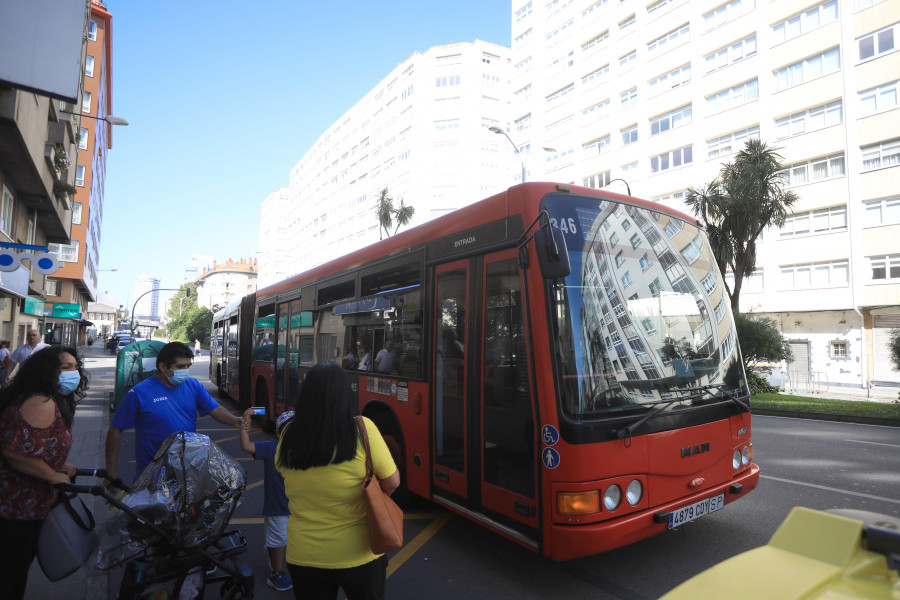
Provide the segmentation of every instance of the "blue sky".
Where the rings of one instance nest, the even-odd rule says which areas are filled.
[[[108,292],[131,310],[135,277],[149,273],[161,278],[161,288],[180,286],[191,254],[208,254],[220,261],[256,257],[260,206],[270,192],[288,184],[289,171],[322,133],[408,55],[432,46],[478,39],[509,46],[511,4],[509,0],[456,0],[450,4],[425,0],[345,1],[269,0],[255,3],[228,1],[177,2],[170,0],[146,2],[106,0],[113,19],[113,114],[129,119],[131,126],[114,128],[113,147],[108,156],[99,268],[119,271],[99,273],[98,292]]]

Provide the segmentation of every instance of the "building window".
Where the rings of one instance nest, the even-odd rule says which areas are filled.
[[[96,21],[90,20],[89,24],[88,35],[88,39],[91,41],[97,41],[97,25]]]
[[[524,101],[530,99],[532,90],[532,85],[530,83],[513,93],[517,101]]]
[[[622,165],[620,168],[623,175],[627,173],[638,169],[638,161],[634,161],[634,162]]]
[[[599,118],[601,115],[605,115],[608,111],[610,100],[606,99],[602,101],[587,108],[582,111],[582,115],[585,116],[590,115],[588,114],[596,112],[599,114],[595,115]]]
[[[88,140],[89,130],[83,127],[79,129],[79,133],[78,148],[82,150],[87,150],[88,144]]]
[[[708,294],[710,294],[715,290],[717,286],[718,280],[714,271],[710,271],[701,281],[701,285]]]
[[[655,156],[650,158],[651,173],[667,170],[671,168],[678,167],[692,162],[692,145],[691,145]]]
[[[547,102],[551,102],[555,101],[568,94],[574,90],[574,84],[569,84],[559,89],[547,96],[545,98]]]
[[[893,81],[878,87],[862,91],[858,94],[861,107],[861,112],[864,117],[870,115],[880,112],[896,108],[898,104],[898,97],[897,93],[898,81]]]
[[[85,65],[85,76],[90,77],[94,77],[94,65],[95,61],[93,56],[87,54]]]
[[[691,242],[680,250],[682,256],[689,265],[694,263],[700,255],[700,249],[702,246],[702,237],[698,234]]]
[[[649,289],[652,296],[656,297],[660,294],[662,287],[660,283],[659,278],[655,278],[649,285]]]
[[[532,2],[529,2],[523,6],[519,9],[515,11],[515,18],[516,22],[520,22],[531,14],[532,14],[533,7]]]
[[[814,233],[822,233],[847,230],[847,213],[846,204],[812,211],[797,212],[787,217],[784,225],[780,231],[780,237],[792,237]]]
[[[658,84],[661,89],[667,89],[674,88],[691,81],[691,65],[688,63],[648,81],[648,84],[652,91]]]
[[[92,97],[91,92],[87,91],[83,91],[82,108],[83,113],[90,113],[91,109]]]
[[[635,16],[636,15],[632,14],[624,20],[618,23],[618,28],[619,26],[620,31],[624,31],[635,24]]]
[[[608,39],[609,35],[609,30],[607,30],[592,38],[586,42],[581,45],[582,50],[587,50],[599,44]]]
[[[872,171],[877,169],[891,167],[900,164],[900,140],[895,140],[861,148],[863,160],[863,167],[862,172]]]
[[[755,9],[755,0],[732,0],[708,12],[703,15],[705,30],[708,31],[718,27],[736,19],[741,16],[750,12]]]
[[[72,210],[72,224],[78,225],[81,224],[81,220],[82,204],[79,202],[74,202]]]
[[[877,57],[892,51],[895,49],[894,38],[894,29],[897,25],[893,25],[858,39],[859,57],[859,61],[863,61]]]
[[[800,288],[813,288],[843,286],[847,285],[849,278],[849,264],[847,260],[814,263],[795,265],[781,266],[782,289],[790,290]]]
[[[706,71],[707,74],[723,68],[729,65],[740,61],[757,53],[757,39],[755,34],[749,36],[704,56]]]
[[[689,23],[686,23],[681,26],[674,29],[651,41],[647,45],[649,53],[663,48],[669,45],[669,42],[673,42],[680,38],[681,38],[683,42],[689,40],[689,35],[690,27]]]
[[[0,201],[0,231],[12,240],[12,223],[14,199],[12,194],[5,185],[2,188],[2,201]]]
[[[524,32],[516,37],[513,41],[517,44],[519,44],[525,41],[532,33],[532,28],[530,28]]]
[[[640,243],[641,239],[639,234],[636,233],[631,236],[630,241],[632,248],[636,248]],[[642,268],[643,266],[643,258],[641,262]],[[646,257],[646,253],[644,257],[645,259]]]
[[[874,226],[900,223],[900,198],[889,198],[865,203],[866,219],[866,226]]]
[[[609,73],[609,63],[581,77],[582,84],[585,85],[600,78]]]
[[[620,101],[622,107],[634,106],[637,102],[637,89],[638,88],[634,87],[621,93],[620,94]]]
[[[634,125],[621,130],[622,137],[624,145],[630,145],[638,140],[638,132],[637,125]]]
[[[524,59],[515,65],[515,69],[518,70],[529,68],[532,61],[532,56],[529,56]]]
[[[607,4],[608,0],[598,0],[593,3],[587,8],[583,10],[581,14],[584,17],[590,14],[596,10],[600,11],[599,10],[603,5]]]
[[[650,119],[651,136],[691,123],[692,115],[692,106],[688,105]]]
[[[570,19],[570,20],[555,29],[546,35],[546,40],[549,41],[561,33],[570,28],[574,26],[574,19]]]
[[[53,280],[46,277],[44,284],[44,294],[47,296],[56,297],[60,296],[60,286],[61,282],[58,280]]]
[[[632,283],[632,280],[629,272],[627,270],[621,278],[622,283],[625,288],[629,287]]]
[[[48,248],[51,253],[55,254],[60,261],[67,262],[78,262],[78,257],[79,241],[75,240],[70,244],[48,244]]]
[[[856,10],[863,10],[886,0],[856,0]]]
[[[620,57],[619,58],[619,62],[620,66],[626,64],[631,61],[636,59],[636,52],[637,51],[633,50],[628,53]]]
[[[871,270],[871,278],[873,281],[900,280],[900,253],[894,255],[874,256],[869,258]]]
[[[728,89],[723,90],[706,97],[707,107],[711,112],[716,112],[721,111],[753,101],[758,98],[758,80],[754,79]]]
[[[776,120],[777,139],[784,139],[830,126],[842,123],[842,100],[837,101],[815,107],[808,110],[796,113]]]
[[[610,137],[611,136],[607,135],[602,137],[594,139],[588,142],[583,143],[582,146],[584,150],[590,150],[596,147],[599,153],[601,153],[609,149],[610,145]]]
[[[816,78],[840,71],[840,50],[838,46],[820,54],[797,62],[772,72],[776,80],[776,88],[780,91],[796,86]]]
[[[687,194],[687,190],[682,190],[658,196],[652,197],[651,200],[664,203],[675,201],[683,201]]]
[[[708,152],[708,158],[712,158],[725,155],[734,152],[749,139],[759,139],[760,134],[759,125],[753,127],[734,132],[711,140],[707,140]]]
[[[642,272],[652,267],[653,263],[649,258],[649,254],[645,252],[640,259],[639,262]]]
[[[452,75],[448,76],[436,77],[436,87],[443,87],[460,85],[460,75]]]
[[[85,165],[76,165],[76,173],[75,182],[76,186],[82,187],[84,186],[85,172]]]
[[[833,359],[847,359],[847,341],[830,341],[830,357]]]
[[[605,171],[605,172],[594,174],[587,177],[583,178],[583,185],[586,187],[590,187],[596,189],[602,188],[609,184],[610,180],[610,171]]]
[[[514,121],[515,127],[517,132],[521,132],[531,127],[531,113],[529,113],[524,116]]]
[[[838,19],[838,5],[837,0],[830,0],[773,25],[774,44],[778,44],[809,32]]]
[[[807,162],[791,165],[780,173],[786,185],[792,186],[844,176],[845,172],[844,163],[844,155],[841,153],[812,160]]]

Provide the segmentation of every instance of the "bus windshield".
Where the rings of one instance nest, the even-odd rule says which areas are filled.
[[[543,200],[553,225],[564,233],[572,267],[570,276],[551,282],[552,305],[561,409],[572,420],[585,421],[643,413],[674,400],[686,407],[748,397],[729,300],[704,231],[668,214],[616,201],[580,196],[552,195]]]

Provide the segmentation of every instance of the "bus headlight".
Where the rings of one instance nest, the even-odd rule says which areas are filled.
[[[603,506],[608,511],[613,511],[618,507],[621,501],[622,495],[620,486],[613,484],[606,489],[603,494]]]
[[[737,449],[734,451],[732,465],[735,470],[739,469],[741,465],[742,461],[742,454],[740,450]]]
[[[749,464],[752,457],[751,446],[748,445],[743,447],[742,454],[742,466],[746,466]]]
[[[638,480],[632,480],[627,486],[625,498],[629,505],[636,506],[640,501],[642,497],[642,483]]]

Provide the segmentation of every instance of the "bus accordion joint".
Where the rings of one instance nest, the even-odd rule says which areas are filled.
[[[542,210],[539,214],[525,230],[519,238],[517,244],[519,251],[519,264],[522,269],[528,268],[529,263],[526,248],[528,241],[533,240],[539,267],[542,277],[546,279],[554,279],[566,277],[572,272],[566,242],[562,231],[552,225],[547,210]],[[529,237],[528,232],[541,220],[540,226]]]

